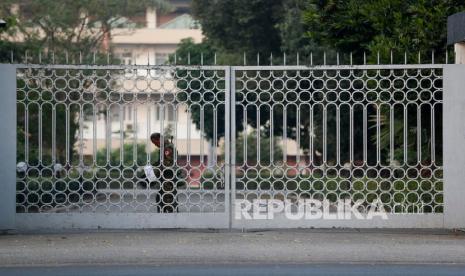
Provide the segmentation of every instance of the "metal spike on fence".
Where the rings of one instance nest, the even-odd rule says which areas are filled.
[[[310,55],[310,65],[313,66],[313,52],[311,52]]]
[[[96,64],[96,53],[94,50],[93,55],[93,64]]]
[[[11,63],[14,63],[14,54],[12,50],[10,51],[11,59]]]
[[[299,52],[297,52],[296,59],[296,64],[298,67],[300,62],[299,61]]]
[[[363,64],[366,65],[366,60],[367,62],[366,57],[366,52],[363,52]]]
[[[52,58],[52,64],[55,64],[55,54],[52,50],[51,54]]]
[[[65,61],[67,65],[69,60],[68,57],[68,53],[66,49],[65,54]]]
[[[407,53],[408,52],[404,51],[404,63],[407,64]]]
[[[190,52],[188,52],[188,65],[190,65]]]
[[[39,60],[39,64],[42,64],[42,52],[43,51],[39,50],[39,56],[38,54],[39,58],[38,56]]]
[[[286,65],[286,53],[283,53],[283,65]]]
[[[200,60],[202,66],[203,64],[203,52],[201,52],[201,62]]]
[[[353,65],[353,54],[354,53],[350,52],[350,65]]]
[[[390,63],[393,64],[393,52],[394,51],[390,50]]]
[[[147,52],[147,65],[150,66],[150,54],[151,53]]]
[[[418,51],[418,64],[421,64],[421,53],[422,52]]]
[[[261,65],[260,64],[260,60],[259,51],[257,54],[257,66]]]
[[[217,54],[215,51],[214,56],[214,63],[216,66],[217,62]]]
[[[379,66],[380,62],[380,53],[381,52],[377,51],[377,63]]]
[[[339,52],[336,52],[336,60],[338,66],[340,62],[339,59]]]
[[[246,54],[247,53],[243,52],[243,65],[246,66]]]
[[[432,64],[435,64],[435,54],[433,49],[431,55],[432,53]]]
[[[270,65],[273,65],[273,61],[272,63],[273,59],[273,55],[271,52],[270,57]]]
[[[79,64],[82,64],[82,53],[80,50],[79,55]]]
[[[323,56],[323,65],[326,65],[326,51],[324,51]]]
[[[178,64],[177,63],[177,54],[175,51],[174,56],[174,65]]]
[[[109,66],[110,62],[110,52],[107,52],[107,63]]]
[[[448,64],[448,59],[449,61],[447,46],[446,48],[445,59],[446,59],[445,63]]]

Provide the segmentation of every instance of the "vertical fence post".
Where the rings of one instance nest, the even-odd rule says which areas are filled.
[[[465,227],[465,65],[444,65],[443,104],[443,133],[444,137],[443,141],[444,169],[444,228],[461,228]]]
[[[236,193],[236,102],[235,98],[236,88],[235,81],[236,83],[236,71],[232,65],[230,68],[230,104],[228,108],[230,109],[230,123],[229,130],[230,144],[229,148],[230,152],[229,160],[230,164],[230,179],[229,177],[230,185],[230,229],[234,228],[235,205]]]
[[[230,151],[231,142],[230,137],[230,133],[231,107],[231,66],[227,66],[225,72],[225,120],[224,124],[225,130],[225,142],[224,146],[225,152],[225,188],[225,210],[228,215],[228,228],[231,229],[231,181],[230,177],[231,173],[231,167],[230,162],[231,158]]]
[[[1,97],[0,104],[0,117],[2,121],[0,124],[0,231],[10,230],[15,228],[16,202],[16,66],[8,64],[0,64],[0,93]]]

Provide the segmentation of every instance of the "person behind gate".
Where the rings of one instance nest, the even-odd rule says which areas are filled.
[[[150,137],[151,141],[160,151],[159,157],[154,161],[153,166],[160,170],[155,170],[155,174],[160,184],[159,190],[155,201],[158,203],[158,211],[164,213],[169,213],[176,212],[178,206],[176,197],[177,193],[176,185],[178,178],[175,166],[176,165],[175,156],[176,149],[173,143],[167,139],[164,139],[160,133],[153,133]],[[163,140],[163,154],[161,151],[161,142]],[[152,182],[149,187],[155,186]],[[162,153],[163,155],[163,160],[161,160]]]

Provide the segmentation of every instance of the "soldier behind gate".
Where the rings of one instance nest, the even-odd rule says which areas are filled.
[[[153,133],[150,137],[152,143],[160,149],[160,153],[159,156],[152,165],[160,170],[155,170],[155,174],[159,181],[160,185],[159,192],[156,199],[158,206],[159,212],[167,213],[177,212],[177,201],[176,197],[177,193],[176,185],[178,180],[175,165],[175,151],[177,156],[177,153],[174,145],[171,140],[163,139],[163,152],[161,152],[161,148],[162,135],[159,133]],[[163,162],[161,162],[161,157],[163,153]]]

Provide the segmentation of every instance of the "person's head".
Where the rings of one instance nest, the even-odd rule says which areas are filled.
[[[150,137],[152,143],[158,147],[160,147],[161,136],[160,133],[152,133]]]

